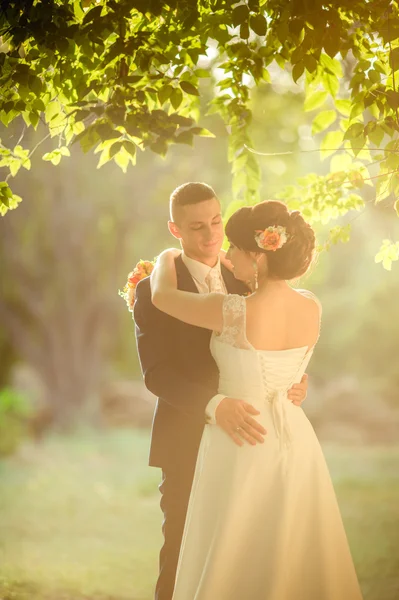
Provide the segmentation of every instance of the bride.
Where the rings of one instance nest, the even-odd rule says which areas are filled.
[[[219,370],[219,394],[251,402],[260,412],[258,419],[267,432],[263,443],[238,447],[246,437],[245,420],[238,429],[235,443],[225,431],[213,424],[206,424],[199,452],[180,554],[173,600],[361,600],[361,594],[332,484],[319,442],[309,421],[302,410],[287,399],[287,391],[295,382],[299,382],[310,360],[319,336],[321,309],[319,301],[311,292],[293,289],[287,282],[304,274],[311,264],[315,246],[314,232],[298,211],[289,212],[281,202],[267,201],[254,206],[242,208],[232,215],[226,226],[226,234],[230,243],[227,258],[232,264],[236,278],[249,282],[253,293],[247,297],[214,293],[201,295],[177,290],[174,262],[176,250],[162,252],[151,276],[152,300],[157,308],[189,324],[212,330],[211,350]]]

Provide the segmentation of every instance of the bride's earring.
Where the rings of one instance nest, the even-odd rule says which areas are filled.
[[[258,265],[256,261],[253,262],[254,272],[255,270],[254,277],[254,290],[256,291],[258,288]]]

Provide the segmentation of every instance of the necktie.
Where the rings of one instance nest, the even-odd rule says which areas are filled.
[[[221,275],[219,271],[215,269],[211,269],[206,278],[206,283],[208,284],[209,292],[224,293],[224,289],[221,280]]]

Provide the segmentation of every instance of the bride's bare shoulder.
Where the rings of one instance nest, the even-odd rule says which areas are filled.
[[[322,305],[319,299],[314,293],[309,290],[303,289],[294,289],[293,287],[293,291],[301,296],[301,297],[311,301],[311,305],[316,305],[320,313],[321,313],[322,309]]]

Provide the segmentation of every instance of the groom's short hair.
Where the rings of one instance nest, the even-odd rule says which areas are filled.
[[[202,182],[188,182],[177,187],[172,193],[170,197],[170,217],[173,222],[178,222],[180,210],[184,206],[196,204],[213,198],[217,198],[216,194],[212,187]]]

